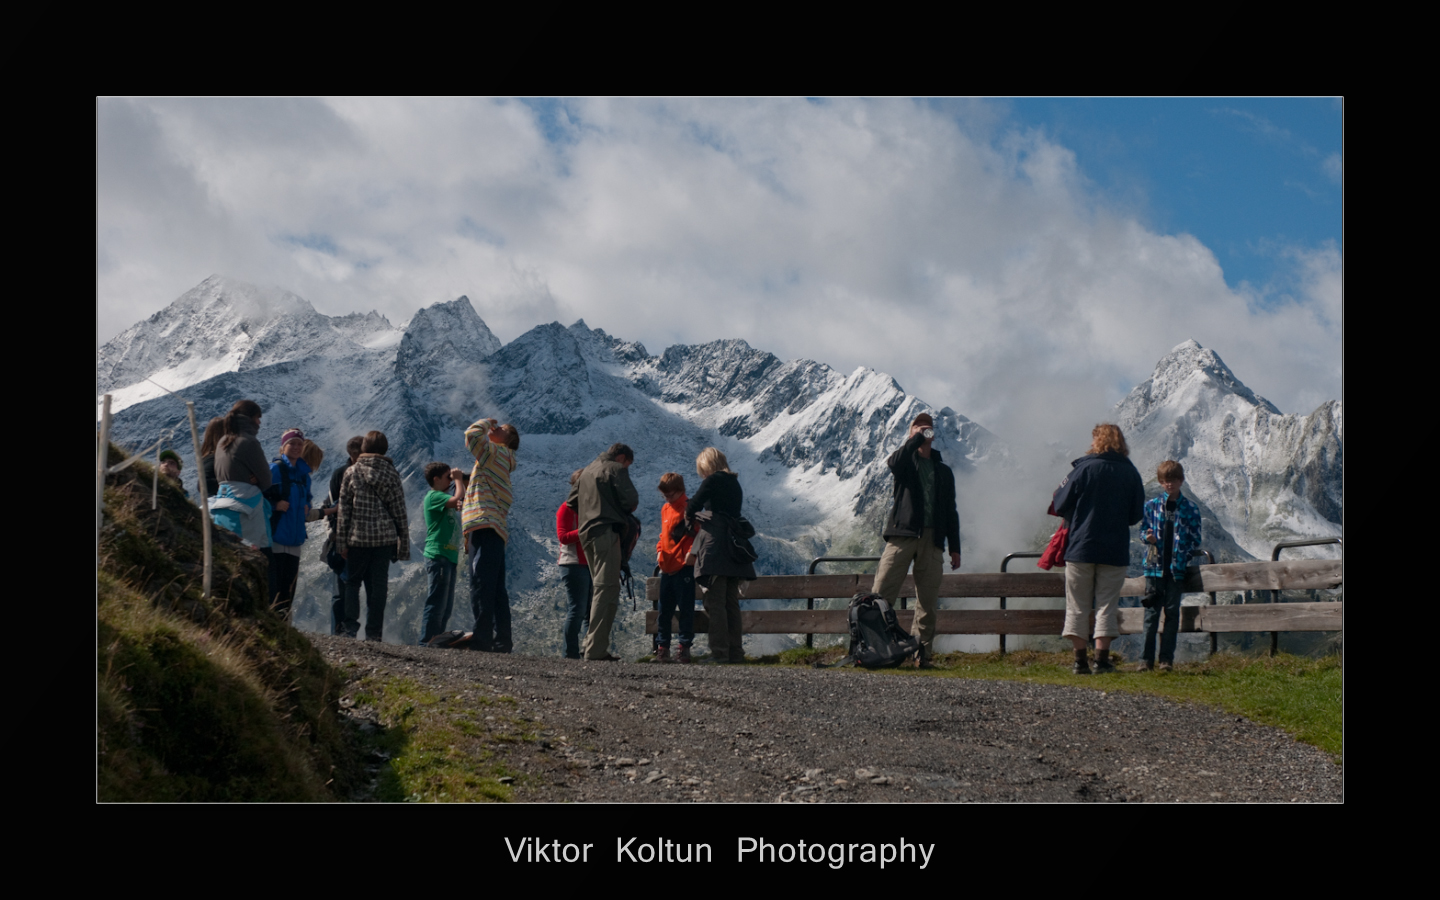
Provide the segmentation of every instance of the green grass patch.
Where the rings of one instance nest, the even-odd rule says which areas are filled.
[[[1305,658],[1281,653],[1274,658],[1217,654],[1204,662],[1178,664],[1172,672],[1121,672],[1105,675],[1076,676],[1070,672],[1073,654],[1024,650],[1007,653],[949,653],[935,657],[936,668],[928,670],[898,669],[891,672],[918,677],[952,677],[1065,685],[1109,691],[1127,691],[1207,704],[1267,725],[1278,727],[1331,754],[1339,762],[1343,762],[1343,671],[1339,657]],[[765,660],[787,665],[833,664],[845,655],[844,648],[812,649],[797,646]]]
[[[535,723],[510,714],[517,701],[510,697],[439,695],[412,678],[371,675],[360,682],[354,695],[357,705],[373,706],[386,730],[375,739],[388,760],[378,785],[377,798],[383,801],[506,802],[514,799],[513,783],[524,783],[525,775],[510,768],[503,755],[505,746],[536,741]]]
[[[346,795],[356,769],[335,713],[342,677],[322,660],[311,644],[264,605],[266,570],[263,556],[234,542],[217,538],[214,551],[215,589],[212,597],[202,597],[200,513],[173,484],[161,479],[157,509],[150,508],[150,468],[141,462],[109,479],[97,577],[97,795],[101,801],[281,801],[337,799]]]

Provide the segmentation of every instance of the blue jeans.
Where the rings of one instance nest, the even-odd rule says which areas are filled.
[[[668,647],[671,639],[671,617],[678,615],[679,643],[687,647],[692,645],[694,637],[695,582],[693,566],[686,566],[673,574],[661,573],[658,631],[658,645]]]
[[[1173,664],[1180,625],[1181,592],[1179,584],[1174,581],[1172,573],[1167,571],[1161,581],[1160,590],[1163,606],[1147,608],[1144,614],[1144,640],[1141,658],[1143,662],[1155,663],[1156,636],[1159,629],[1162,610],[1165,618],[1165,630],[1160,635],[1159,662]],[[1155,581],[1152,576],[1147,582]]]
[[[342,627],[347,636],[356,637],[359,627],[359,595],[362,584],[366,594],[366,640],[382,641],[384,616],[388,595],[388,570],[391,556],[395,551],[394,544],[378,547],[349,547],[345,575],[345,605]]]
[[[442,557],[438,558],[426,557],[425,564],[427,576],[427,593],[422,620],[422,634],[420,640],[422,645],[446,630],[453,608],[454,597],[458,576],[458,564]]]
[[[580,564],[567,564],[562,566],[564,580],[568,596],[567,612],[564,622],[565,658],[577,659],[581,658],[581,637],[588,629],[591,596],[593,588],[588,565]]]
[[[508,594],[505,587],[505,540],[491,528],[481,528],[470,532],[470,587],[472,610],[475,620],[471,649],[489,652],[509,653],[512,648],[511,615]]]

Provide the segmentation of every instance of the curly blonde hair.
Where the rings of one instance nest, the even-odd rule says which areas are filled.
[[[1092,443],[1089,454],[1099,454],[1112,451],[1128,457],[1129,449],[1122,432],[1117,425],[1109,423],[1103,423],[1095,426],[1092,432]]]

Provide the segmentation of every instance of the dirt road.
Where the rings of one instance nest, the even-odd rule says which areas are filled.
[[[412,678],[441,697],[454,714],[484,715],[481,706],[503,696],[514,698],[513,715],[528,722],[532,738],[497,743],[521,778],[515,781],[516,800],[594,802],[753,801],[1049,801],[1343,801],[1342,771],[1326,754],[1279,731],[1211,708],[1113,691],[929,676],[923,673],[822,670],[772,666],[719,666],[606,663],[403,647],[316,635],[313,642],[356,683],[369,676]]]

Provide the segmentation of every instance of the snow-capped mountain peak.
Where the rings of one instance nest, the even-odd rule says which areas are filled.
[[[214,274],[147,319],[121,333],[101,347],[97,359],[97,393],[111,393],[114,410],[227,373],[262,368],[282,362],[317,356],[343,355],[357,351],[394,348],[402,333],[376,312],[332,318],[318,313],[308,301],[284,289],[250,284]]]
[[[1218,355],[1191,340],[1177,346],[1158,362],[1151,378],[1136,387],[1116,408],[1116,419],[1130,443],[1131,459],[1149,483],[1155,480],[1155,466],[1169,458],[1184,465],[1188,491],[1214,513],[1215,519],[1254,558],[1268,559],[1274,543],[1299,536],[1339,536],[1342,522],[1343,466],[1343,415],[1340,401],[1329,401],[1308,415],[1283,415],[1275,406],[1239,381]]]

